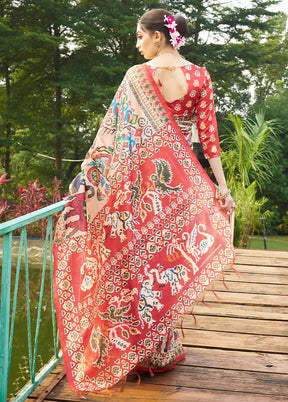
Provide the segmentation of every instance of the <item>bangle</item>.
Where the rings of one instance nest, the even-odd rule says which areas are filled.
[[[231,191],[230,189],[226,189],[228,190],[222,195],[218,195],[220,196],[216,197],[218,200],[222,200],[230,195]]]

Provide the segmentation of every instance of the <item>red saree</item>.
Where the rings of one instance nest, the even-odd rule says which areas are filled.
[[[227,215],[219,210],[219,205],[215,195],[215,187],[202,168],[168,109],[146,65],[132,67],[125,76],[105,117],[95,140],[82,165],[82,172],[72,183],[68,200],[57,226],[54,245],[55,272],[54,276],[55,300],[61,343],[69,385],[76,391],[97,391],[114,385],[136,367],[156,367],[165,369],[165,365],[172,367],[183,355],[172,328],[186,310],[224,269],[232,264],[234,256],[231,241],[231,232]],[[165,353],[169,354],[169,347],[179,348],[173,362],[165,362]],[[155,363],[155,354],[163,360],[163,364]]]

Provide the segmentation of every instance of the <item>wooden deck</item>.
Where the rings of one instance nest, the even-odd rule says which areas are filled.
[[[86,399],[92,401],[181,401],[250,401],[288,401],[288,252],[245,250],[238,249],[235,268],[240,272],[241,278],[232,272],[227,273],[226,280],[229,290],[225,289],[222,282],[215,283],[215,289],[223,302],[218,304],[213,294],[207,294],[206,300],[212,307],[196,304],[193,311],[197,318],[196,327],[192,315],[186,315],[183,326],[185,335],[183,340],[186,350],[186,358],[178,364],[174,370],[150,377],[148,373],[141,376],[141,383],[137,385],[137,377],[131,376],[123,390],[119,393],[116,388],[109,393],[87,394]],[[80,401],[79,397],[72,392],[68,385],[63,365],[59,365],[43,385],[26,400],[30,402],[51,401]]]

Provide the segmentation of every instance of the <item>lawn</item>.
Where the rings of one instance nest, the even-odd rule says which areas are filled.
[[[288,236],[278,236],[274,235],[272,236],[267,236],[266,240],[267,246],[267,250],[271,250],[288,251]],[[254,237],[250,237],[250,242],[249,240],[248,248],[255,249],[264,249],[264,243],[263,236],[252,236]]]

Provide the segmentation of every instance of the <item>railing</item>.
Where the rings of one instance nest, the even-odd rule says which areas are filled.
[[[52,371],[62,359],[62,354],[59,350],[58,334],[53,296],[53,268],[52,245],[52,215],[64,209],[65,200],[52,205],[7,222],[0,225],[0,236],[3,236],[2,272],[1,295],[1,316],[0,339],[0,401],[6,401],[7,397],[10,365],[11,361],[12,347],[19,281],[22,253],[25,260],[25,273],[27,321],[30,380],[12,401],[24,401]],[[29,270],[26,226],[30,224],[45,218],[47,218],[47,225],[43,264],[36,324],[34,342],[32,342],[31,319],[29,288]],[[36,364],[39,332],[41,317],[42,303],[48,253],[50,252],[51,297],[52,309],[52,317],[54,348],[54,357],[51,356],[49,363],[36,374]],[[12,310],[10,313],[11,293],[12,251],[12,232],[20,229],[21,231],[18,258],[14,288]]]

